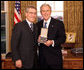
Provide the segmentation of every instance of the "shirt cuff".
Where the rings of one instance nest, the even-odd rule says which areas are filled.
[[[54,47],[54,40],[52,40],[53,42],[52,47]]]
[[[40,43],[38,43],[38,46],[40,46]]]

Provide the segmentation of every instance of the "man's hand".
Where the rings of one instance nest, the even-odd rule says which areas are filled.
[[[22,66],[22,61],[20,59],[15,62],[16,66],[16,67],[21,68]]]
[[[49,46],[53,44],[53,41],[52,40],[48,40],[45,44],[44,42],[45,45],[49,47]]]

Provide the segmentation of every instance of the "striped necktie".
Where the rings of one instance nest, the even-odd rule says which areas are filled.
[[[33,32],[33,24],[31,22],[30,27],[31,25],[31,29]]]
[[[44,23],[44,28],[47,28],[47,22]]]

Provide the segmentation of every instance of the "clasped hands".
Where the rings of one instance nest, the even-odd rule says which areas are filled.
[[[53,41],[51,40],[49,40],[44,43],[44,44],[49,47],[49,46],[53,44]],[[40,41],[40,39],[41,35],[39,35],[38,40],[39,43]]]

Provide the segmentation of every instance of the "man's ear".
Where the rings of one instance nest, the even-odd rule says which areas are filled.
[[[27,16],[27,13],[25,13],[25,16]]]

